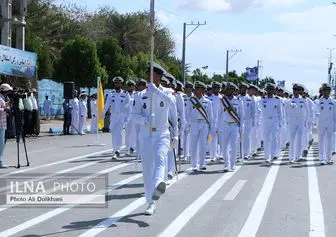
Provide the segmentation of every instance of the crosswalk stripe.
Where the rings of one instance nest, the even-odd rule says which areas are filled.
[[[308,156],[307,158],[308,174],[308,181],[309,195],[310,217],[310,225],[309,236],[312,237],[325,237],[324,215],[319,189],[319,184],[316,169],[314,166],[315,162],[313,157]],[[309,153],[312,154],[312,152]]]
[[[267,206],[269,198],[273,189],[277,174],[280,167],[279,165],[276,165],[271,167],[267,175],[261,190],[258,195],[247,219],[245,223],[238,236],[239,237],[248,237],[246,236],[252,237],[256,236],[256,234],[258,230]],[[278,161],[274,162],[276,164],[280,164],[282,159],[283,159],[286,152],[283,152]]]
[[[79,236],[80,237],[92,237],[97,235],[104,231],[112,225],[116,223],[127,215],[131,213],[146,203],[146,201],[145,196],[134,201],[124,208],[110,216],[105,219],[93,227],[89,230]],[[181,173],[183,174],[179,174],[179,181],[180,181],[189,175],[189,173]],[[177,182],[177,180],[173,180],[167,188],[168,189],[173,186],[173,184]]]
[[[241,167],[242,166],[238,166],[235,172],[233,172],[225,174],[219,179],[208,189],[198,198],[181,213],[159,236],[160,237],[169,237],[176,236],[182,229],[193,217],[213,196],[217,193],[224,184],[234,176]]]

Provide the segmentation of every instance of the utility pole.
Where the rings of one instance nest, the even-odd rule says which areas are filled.
[[[1,11],[2,17],[1,21],[2,25],[1,30],[1,44],[5,46],[11,47],[11,30],[12,10],[12,0],[1,0],[0,5],[1,3]]]
[[[27,12],[27,0],[12,0],[13,2],[13,11],[12,24],[15,25],[16,29],[16,48],[23,50],[25,50],[25,31],[26,23],[25,19]]]
[[[15,45],[17,49],[25,50],[25,29],[26,23],[25,18],[27,14],[27,0],[0,0],[2,17],[1,20],[2,25],[1,30],[1,44],[11,48],[12,44],[12,26],[15,25],[16,36],[16,40]]]
[[[235,49],[233,50],[227,50],[226,53],[226,71],[225,78],[229,77],[228,76],[229,68],[229,60],[234,57],[237,53],[242,52],[241,48],[240,50]],[[233,54],[230,58],[230,53],[234,53]]]
[[[199,23],[195,23],[191,22],[192,23],[183,23],[183,41],[182,58],[182,80],[184,85],[185,83],[185,63],[186,45],[186,39],[200,26],[208,24],[206,22],[202,23],[198,22]],[[186,34],[186,30],[187,26],[195,26],[193,30],[187,35]]]

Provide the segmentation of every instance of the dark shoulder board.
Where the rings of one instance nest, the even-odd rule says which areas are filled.
[[[147,96],[143,96],[142,99],[148,99],[148,97]]]
[[[275,97],[276,99],[280,99],[280,97],[276,96]]]

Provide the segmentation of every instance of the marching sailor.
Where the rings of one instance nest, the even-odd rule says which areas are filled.
[[[184,160],[187,161],[190,159],[190,124],[188,124],[188,120],[186,116],[187,116],[185,111],[185,116],[186,120],[183,143],[183,152]],[[185,110],[186,112],[186,107],[189,102],[189,98],[194,95],[193,92],[194,88],[194,84],[188,81],[185,84],[185,91],[184,100]]]
[[[211,135],[210,135],[214,128],[213,114],[212,105],[211,101],[204,96],[206,86],[203,82],[197,81],[195,83],[195,96],[191,96],[187,104],[186,110],[186,114],[187,124],[191,127],[189,128],[190,134],[191,156],[191,163],[193,171],[196,172],[198,167],[200,171],[206,170],[205,164],[206,150],[207,141],[211,141]]]
[[[126,155],[128,155],[128,151],[132,154],[134,153],[136,146],[136,139],[133,138],[136,136],[136,124],[134,121],[133,117],[131,116],[135,93],[134,94],[135,86],[135,82],[131,80],[126,81],[127,90],[127,94],[128,92],[130,98],[130,102],[128,106],[128,111],[125,118],[125,126],[126,138],[125,136],[126,144]]]
[[[244,127],[244,109],[242,100],[233,95],[234,90],[239,88],[235,84],[231,82],[227,82],[226,87],[226,94],[221,99],[221,103],[218,107],[217,110],[218,117],[215,125],[219,128],[222,142],[221,147],[223,155],[224,155],[225,163],[224,171],[234,171],[236,166],[237,158],[238,145],[242,143],[242,141],[238,142],[240,138],[239,135],[243,131]]]
[[[105,115],[111,106],[110,125],[110,131],[112,135],[112,147],[115,153],[115,156],[120,157],[120,150],[122,143],[122,132],[126,116],[129,110],[128,105],[129,107],[130,98],[129,94],[125,92],[121,89],[122,84],[125,80],[121,77],[114,77],[113,80],[115,88],[107,97],[105,107],[103,111],[102,117],[105,118]]]
[[[259,106],[260,97],[257,96],[258,91],[260,90],[258,86],[251,84],[248,89],[248,94],[255,103],[255,123],[253,127],[251,129],[251,152],[252,156],[256,156],[257,155],[257,151],[260,146],[260,143],[258,137],[260,136],[261,130],[259,129],[260,127],[260,114],[261,110]]]
[[[212,85],[212,95],[208,98],[212,101],[213,111],[213,120],[216,121],[217,121],[218,112],[218,108],[220,105],[222,96],[218,93],[221,89],[221,83],[217,82],[213,82]],[[218,149],[219,148],[218,144],[219,138],[218,140],[219,134],[219,132],[218,127],[214,127],[213,132],[211,135],[212,136],[212,140],[210,143],[210,157],[211,161],[215,162],[219,156]]]
[[[169,146],[175,144],[178,138],[177,111],[173,101],[163,90],[159,89],[160,85],[160,79],[166,71],[159,65],[154,63],[153,72],[153,83],[149,83],[147,90],[143,91],[141,98],[137,97],[133,104],[133,111],[132,111],[135,121],[140,124],[139,141],[139,151],[141,159],[144,183],[145,195],[148,206],[145,212],[146,215],[152,215],[155,210],[155,203],[166,190],[166,184],[164,181],[166,160],[168,154]],[[168,118],[170,119],[172,126],[172,130],[173,142],[171,143]],[[148,80],[150,80],[150,67],[148,67],[147,74]]]
[[[134,98],[132,106],[133,107],[135,103],[134,101],[140,100],[142,95],[142,91],[144,91],[147,87],[147,81],[144,79],[139,79],[137,82],[136,87],[136,91],[134,94]],[[136,147],[137,151],[136,156],[136,162],[137,162],[141,161],[139,151],[139,141],[140,125],[133,119],[135,123],[136,131]],[[132,117],[133,115],[133,111],[131,115]]]
[[[335,101],[330,96],[331,86],[327,84],[322,84],[323,97],[319,99],[319,103],[317,107],[318,122],[319,146],[319,157],[322,165],[328,164],[332,164],[334,162],[331,160],[332,156],[332,151],[333,147],[332,140],[332,136],[336,131],[336,105]]]
[[[272,83],[267,83],[266,86],[267,95],[263,97],[261,101],[262,109],[262,115],[264,127],[263,134],[263,142],[266,162],[269,163],[271,162],[271,158],[277,159],[278,151],[278,142],[279,130],[282,126],[282,113],[281,102],[280,98],[274,95],[276,85]]]
[[[297,161],[301,158],[303,141],[302,143],[304,132],[304,127],[306,127],[308,123],[308,105],[306,100],[299,95],[300,86],[296,84],[293,84],[293,98],[287,101],[285,107],[285,112],[287,116],[288,127],[289,131],[290,144],[289,151],[289,159],[291,163]]]
[[[247,160],[251,158],[251,131],[252,129],[255,125],[255,113],[256,115],[255,108],[255,103],[254,99],[247,94],[247,90],[249,87],[248,83],[242,82],[239,87],[240,91],[240,95],[237,97],[243,102],[244,114],[244,120],[243,122],[244,126],[241,134],[243,153],[243,158]]]

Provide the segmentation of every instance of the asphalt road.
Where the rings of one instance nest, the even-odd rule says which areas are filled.
[[[174,179],[168,187],[167,192],[158,202],[156,214],[152,216],[142,215],[146,207],[143,195],[143,183],[141,173],[141,165],[135,166],[134,157],[122,157],[112,161],[110,146],[111,138],[110,134],[101,134],[98,143],[105,143],[105,146],[87,146],[95,141],[95,135],[75,136],[55,136],[27,140],[27,146],[31,167],[0,169],[0,177],[4,178],[11,174],[40,173],[42,178],[50,178],[57,173],[87,173],[93,174],[104,173],[108,174],[108,206],[104,208],[86,208],[75,206],[66,206],[54,208],[31,208],[0,205],[0,236],[83,236],[93,236],[144,237],[153,236],[234,237],[303,237],[308,236],[317,237],[336,237],[336,167],[331,165],[321,166],[317,160],[318,144],[314,143],[309,152],[307,160],[293,165],[288,162],[288,151],[282,151],[280,159],[270,166],[264,165],[262,152],[254,159],[238,167],[235,172],[223,173],[223,163],[209,164],[205,172],[194,174],[188,172],[189,165],[182,165],[184,172],[179,174],[179,180]],[[5,164],[16,165],[16,142],[8,142],[5,152]],[[25,166],[25,155],[21,148],[21,164]]]

